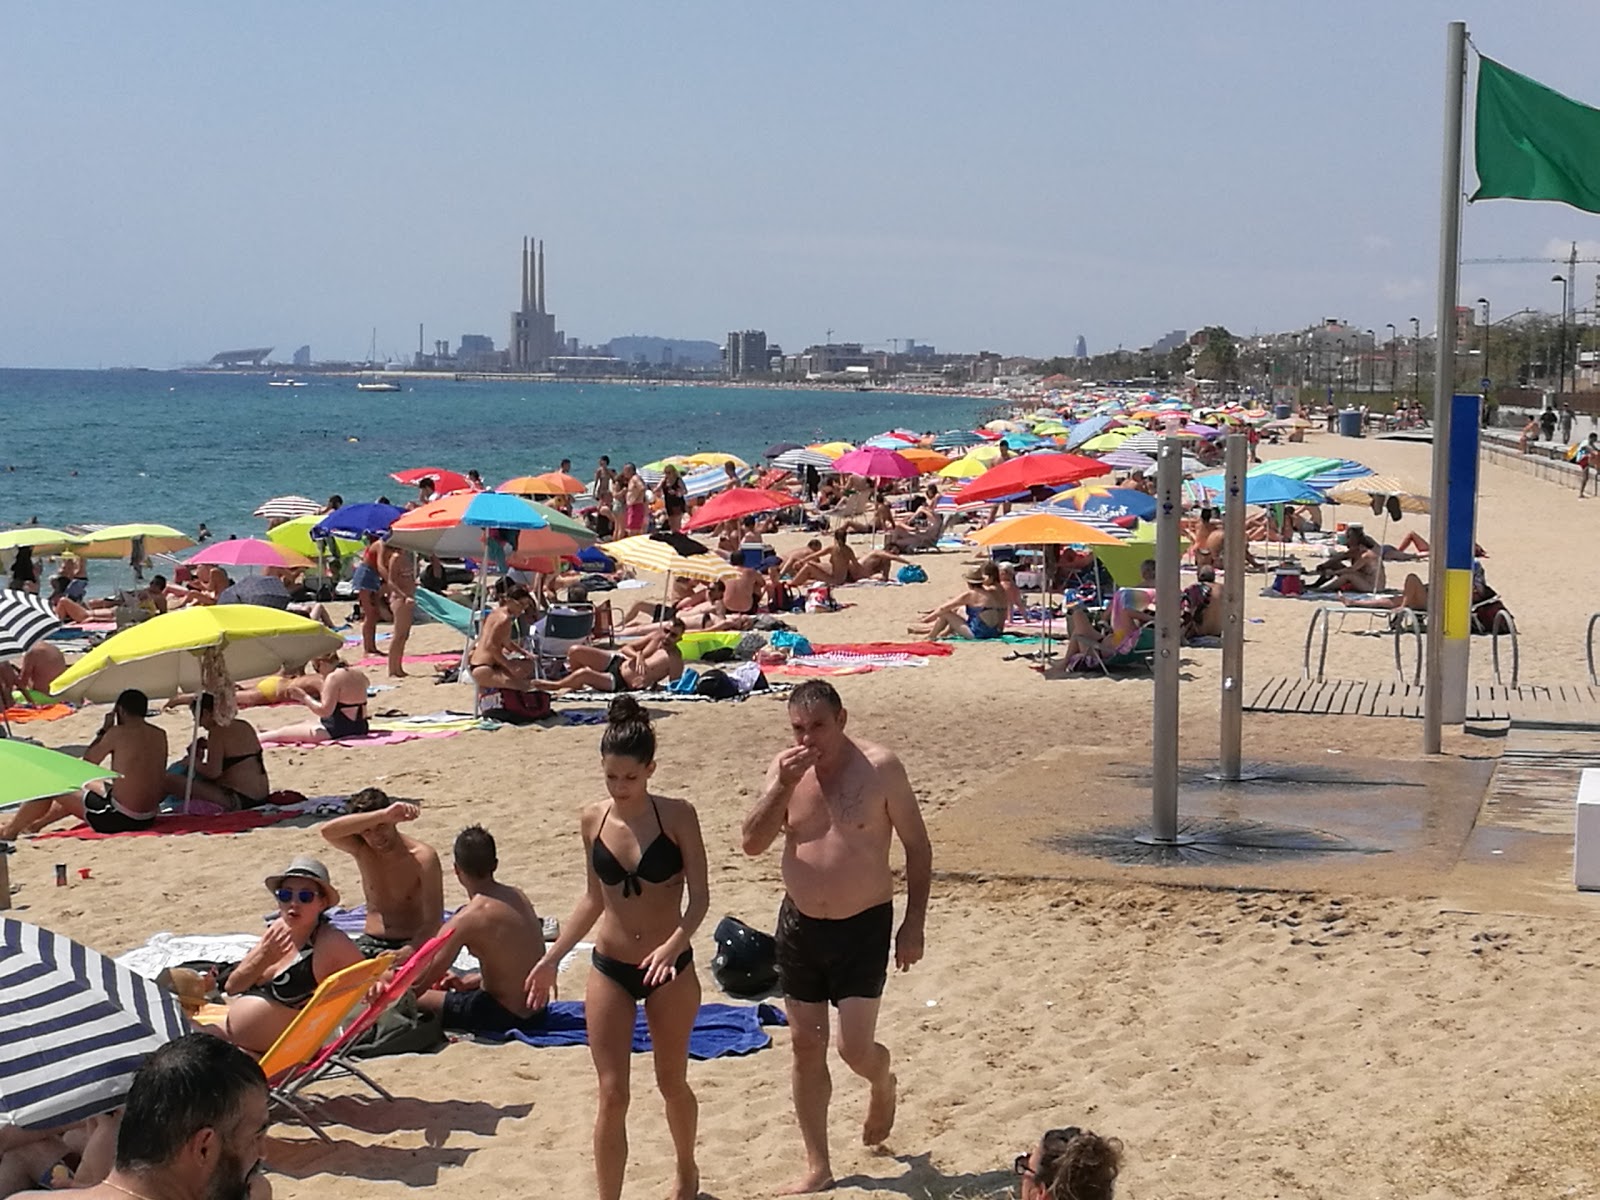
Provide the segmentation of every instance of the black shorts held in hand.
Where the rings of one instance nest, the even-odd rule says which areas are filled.
[[[841,1000],[852,998],[879,999],[886,981],[893,926],[893,906],[889,901],[840,920],[808,917],[786,896],[779,911],[776,934],[776,961],[783,995],[804,1003],[830,1003],[837,1007]]]

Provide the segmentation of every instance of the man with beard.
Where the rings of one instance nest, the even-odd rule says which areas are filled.
[[[253,1058],[219,1037],[199,1032],[181,1037],[154,1052],[134,1077],[118,1131],[115,1165],[105,1181],[73,1193],[82,1200],[268,1200],[272,1191],[260,1173],[268,1125],[268,1091],[264,1075]],[[18,1196],[41,1197],[57,1193],[34,1190]]]

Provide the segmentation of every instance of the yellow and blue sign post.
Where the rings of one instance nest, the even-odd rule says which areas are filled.
[[[1440,649],[1441,720],[1445,724],[1459,724],[1465,721],[1470,655],[1470,634],[1479,453],[1480,397],[1474,394],[1455,394],[1452,398],[1448,437],[1447,531],[1442,556],[1435,550],[1435,560],[1442,568],[1439,578],[1443,586],[1442,629]]]

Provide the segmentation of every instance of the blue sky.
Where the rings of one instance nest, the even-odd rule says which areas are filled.
[[[1600,90],[1580,51],[1600,39],[1600,7],[1577,3],[1148,3],[675,3],[522,3],[29,4],[8,6],[0,60],[0,366],[174,365],[239,345],[312,346],[317,357],[364,356],[375,325],[381,352],[414,349],[419,321],[431,340],[482,331],[504,345],[524,233],[546,239],[548,296],[566,331],[591,342],[630,332],[718,339],[730,328],[759,327],[789,348],[833,338],[1035,354],[1147,344],[1169,328],[1291,329],[1331,315],[1377,330],[1434,312],[1445,22],[1460,17],[1484,53],[1596,106]],[[1466,210],[1464,256],[1539,256],[1575,240],[1600,258],[1600,218],[1555,205],[1497,202]],[[1466,268],[1461,297],[1490,296],[1496,315],[1559,301],[1554,265]],[[1594,266],[1579,268],[1580,305],[1594,302]]]

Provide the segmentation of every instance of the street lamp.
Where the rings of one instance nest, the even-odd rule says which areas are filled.
[[[1420,404],[1420,320],[1414,316],[1409,319],[1413,326],[1413,343],[1412,347],[1413,367],[1413,402]]]
[[[1491,327],[1490,314],[1490,302],[1487,298],[1479,297],[1476,302],[1483,307],[1483,319],[1484,327],[1482,343],[1482,377],[1481,384],[1483,394],[1486,402],[1490,384],[1491,376],[1489,355],[1490,349],[1490,331]]]
[[[1366,331],[1368,341],[1367,355],[1369,360],[1368,371],[1368,384],[1367,391],[1369,395],[1374,391],[1375,379],[1375,363],[1371,360],[1375,352],[1375,331],[1370,329]],[[1359,357],[1358,359],[1358,379],[1359,377]]]
[[[1392,398],[1395,390],[1396,378],[1397,328],[1393,323],[1386,323],[1385,328],[1390,332],[1389,347],[1389,357],[1388,388]]]
[[[1562,283],[1562,303],[1560,325],[1560,344],[1558,350],[1558,385],[1556,394],[1558,406],[1564,389],[1566,360],[1566,343],[1567,339],[1566,326],[1569,281],[1566,276],[1558,274],[1552,276],[1551,281]]]

